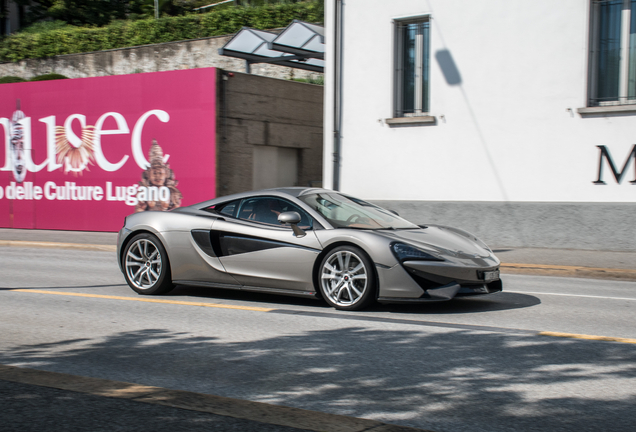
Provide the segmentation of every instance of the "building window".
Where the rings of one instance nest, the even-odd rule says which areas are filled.
[[[594,106],[636,104],[636,0],[593,0],[592,19],[592,31],[590,95],[589,105]]]
[[[427,115],[429,111],[429,83],[430,23],[428,18],[414,20],[396,21],[395,72],[395,117],[406,117]]]

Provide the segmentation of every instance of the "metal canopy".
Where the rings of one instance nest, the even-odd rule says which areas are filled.
[[[279,34],[244,27],[235,35],[219,50],[218,54],[247,60],[248,66],[253,63],[268,63],[317,72],[324,72],[324,31],[322,27],[295,20],[292,24]]]
[[[313,58],[324,59],[325,44],[324,43],[324,27],[295,20],[269,44],[269,48],[298,55],[302,55]]]

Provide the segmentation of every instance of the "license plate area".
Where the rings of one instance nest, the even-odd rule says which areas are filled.
[[[481,276],[483,280],[487,283],[495,281],[500,279],[500,273],[499,268],[495,270],[489,271],[485,271],[481,272]]]

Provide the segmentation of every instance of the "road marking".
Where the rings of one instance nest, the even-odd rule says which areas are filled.
[[[93,294],[51,291],[28,289],[13,289],[9,291],[33,293],[59,295],[81,297],[120,300],[146,302],[151,303],[172,304],[218,308],[265,312],[269,312],[275,310],[270,308],[231,305],[200,302],[193,302],[174,300],[154,299],[130,297]]]
[[[577,294],[554,293],[544,292],[519,291],[511,291],[507,290],[504,292],[510,293],[529,294],[546,295],[565,296],[574,297],[591,298],[604,299],[615,300],[619,300],[636,301],[636,298],[622,298],[602,296],[585,295]]]
[[[294,315],[332,317],[337,319],[362,320],[385,322],[392,322],[425,326],[451,328],[478,331],[517,333],[522,333],[532,335],[614,342],[636,344],[636,339],[567,333],[544,331],[537,331],[454,323],[435,322],[381,317],[373,317],[365,315],[341,315],[337,313],[313,312],[244,306],[240,306],[199,302],[193,302],[173,300],[151,299],[120,296],[65,292],[30,289],[11,289],[10,291],[19,292],[71,296],[77,297],[96,298],[131,301],[194,306],[218,308],[277,313]]]
[[[539,332],[538,335],[545,336],[580,339],[591,340],[616,342],[632,344],[636,344],[636,339],[613,337],[601,336],[578,334],[565,333],[557,332],[549,332],[545,331],[543,332]]]

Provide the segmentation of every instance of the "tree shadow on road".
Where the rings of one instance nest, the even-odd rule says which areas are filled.
[[[632,430],[636,420],[636,346],[626,344],[560,339],[530,335],[410,326],[395,327],[380,323],[345,327],[333,329],[333,321],[318,321],[314,330],[296,330],[290,317],[288,335],[229,342],[212,328],[205,336],[156,328],[120,333],[92,342],[70,340],[56,345],[53,351],[48,344],[18,346],[0,352],[1,363],[219,395],[367,418],[442,431],[475,430],[503,431],[518,430],[539,431]]]

